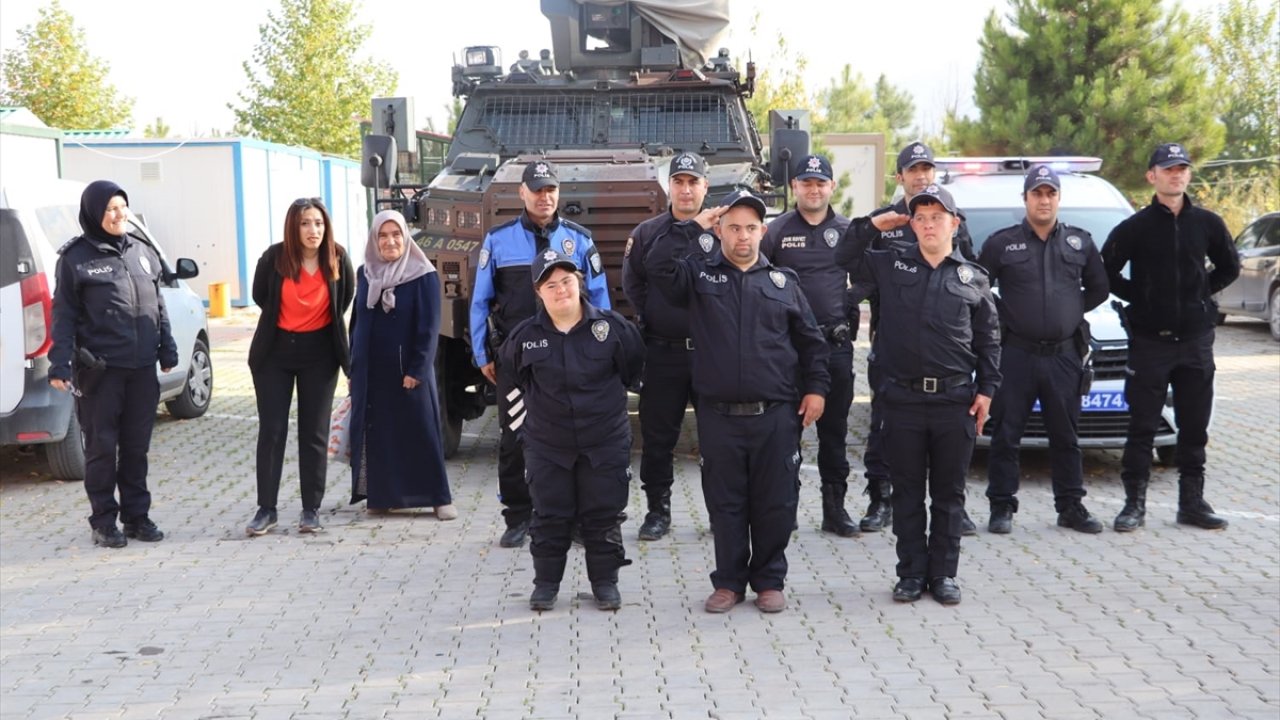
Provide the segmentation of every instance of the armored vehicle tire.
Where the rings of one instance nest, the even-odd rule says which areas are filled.
[[[450,412],[450,380],[444,359],[444,348],[439,348],[436,359],[436,373],[438,393],[441,432],[443,443],[443,451],[446,459],[454,457],[459,449],[461,438],[463,422],[461,418],[455,418]]]
[[[44,445],[46,456],[53,477],[65,480],[83,480],[85,473],[85,459],[82,434],[75,409],[70,414],[68,430],[66,436],[60,441]]]

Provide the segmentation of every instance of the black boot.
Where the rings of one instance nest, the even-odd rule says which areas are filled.
[[[1177,523],[1196,526],[1205,529],[1217,530],[1227,527],[1229,523],[1226,519],[1216,515],[1211,507],[1203,498],[1203,492],[1204,480],[1203,476],[1182,476],[1179,481],[1179,505],[1176,517]]]
[[[1011,504],[1002,502],[992,502],[988,525],[988,532],[995,534],[1007,534],[1011,533],[1015,506]]]
[[[638,533],[638,539],[645,541],[658,540],[668,534],[671,524],[671,501],[670,490],[648,496],[648,511]]]
[[[890,502],[891,490],[891,483],[887,480],[869,482],[867,490],[871,500],[865,517],[861,518],[859,525],[862,532],[877,532],[892,527],[892,507]]]
[[[632,563],[625,558],[620,524],[603,530],[584,525],[585,547],[585,561],[588,578],[591,584],[596,607],[602,610],[618,610],[621,606],[621,597],[617,587],[618,569]]]
[[[847,489],[847,485],[823,484],[821,488],[823,500],[822,508],[823,518],[821,526],[822,531],[829,532],[841,537],[852,537],[858,535],[858,526],[854,524],[844,506]]]
[[[534,557],[535,587],[530,597],[530,609],[537,611],[548,611],[553,609],[556,603],[559,587],[565,568],[567,559],[564,555],[559,557]]]
[[[1126,500],[1123,508],[1114,521],[1114,530],[1118,532],[1131,532],[1145,525],[1145,503],[1148,480],[1144,478],[1139,480],[1123,480],[1126,496]]]

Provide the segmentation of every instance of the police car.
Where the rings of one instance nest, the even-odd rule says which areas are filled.
[[[1103,162],[1097,157],[1001,157],[937,158],[937,181],[951,193],[964,216],[977,253],[989,235],[1002,228],[1020,223],[1026,215],[1022,197],[1023,181],[1028,168],[1039,163],[1051,164],[1061,178],[1059,220],[1088,230],[1100,249],[1114,226],[1133,213],[1133,208],[1119,190],[1095,174]],[[1127,358],[1127,336],[1109,300],[1086,315],[1093,337],[1092,365],[1096,376],[1089,394],[1083,397],[1079,426],[1079,443],[1082,448],[1119,449],[1125,444],[1129,415],[1123,388]],[[1176,437],[1171,393],[1166,399],[1154,444],[1160,463],[1172,464]],[[1048,448],[1047,433],[1037,407],[1028,423],[1021,446]],[[992,427],[989,423],[978,440],[978,447],[989,447]]]

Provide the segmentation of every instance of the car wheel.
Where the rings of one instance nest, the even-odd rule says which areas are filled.
[[[1159,446],[1155,448],[1156,459],[1160,465],[1168,467],[1175,464],[1176,445],[1169,445],[1165,446]]]
[[[200,417],[206,412],[211,402],[213,383],[212,365],[208,347],[203,340],[197,339],[192,354],[190,365],[184,387],[179,395],[165,403],[170,414],[175,417],[185,419]]]
[[[67,434],[60,442],[45,444],[45,453],[52,475],[58,479],[79,481],[85,478],[85,458],[82,433],[74,407],[70,416]]]
[[[1276,287],[1271,292],[1269,300],[1269,308],[1268,317],[1270,333],[1274,340],[1280,341],[1280,287]]]

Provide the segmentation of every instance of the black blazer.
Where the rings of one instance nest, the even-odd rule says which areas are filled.
[[[258,261],[252,285],[252,298],[262,311],[252,340],[248,357],[248,366],[255,371],[263,365],[271,351],[277,334],[283,281],[284,277],[275,270],[276,258],[282,250],[282,243],[276,243],[267,248]],[[334,352],[344,373],[350,375],[350,350],[344,315],[351,303],[355,292],[355,273],[348,254],[341,246],[336,246],[339,251],[339,278],[328,281],[332,321],[329,327],[332,338]]]

